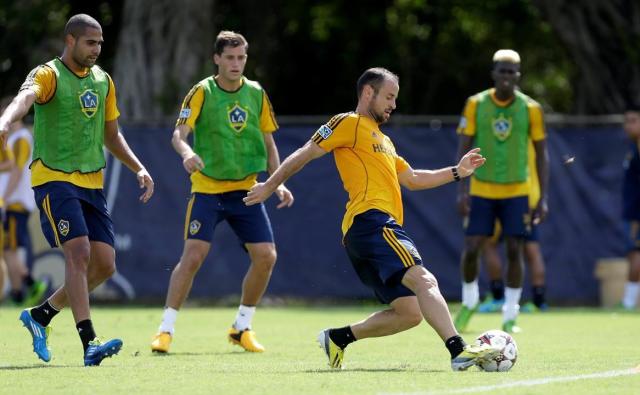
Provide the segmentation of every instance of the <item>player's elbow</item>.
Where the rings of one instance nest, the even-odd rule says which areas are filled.
[[[406,188],[411,191],[415,191],[421,189],[420,185],[418,184],[414,178],[415,177],[411,177],[404,180],[403,179],[402,185]]]

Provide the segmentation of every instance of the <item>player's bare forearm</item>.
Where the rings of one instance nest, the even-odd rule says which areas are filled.
[[[285,160],[282,164],[280,164],[265,183],[265,186],[272,191],[276,189],[277,187],[303,168],[310,161],[320,156],[311,144],[315,145],[315,148],[323,152],[315,143],[308,141],[305,145],[297,150],[288,157]]]
[[[534,142],[534,148],[536,152],[536,168],[538,175],[540,191],[540,195],[542,199],[546,199],[547,195],[547,191],[549,176],[549,159],[548,152],[546,144],[546,140],[543,140]]]
[[[263,133],[267,154],[267,171],[271,176],[277,170],[280,165],[280,159],[278,150],[273,137],[272,133]]]
[[[540,192],[540,197],[536,207],[533,211],[533,223],[537,224],[543,221],[547,215],[548,211],[547,200],[547,190],[549,174],[549,164],[548,153],[545,140],[533,142],[536,153],[536,167],[538,175],[539,188]]]
[[[435,170],[415,170],[411,169],[399,174],[399,179],[402,185],[411,190],[420,190],[434,188],[448,183],[454,181],[454,179],[451,167]]]
[[[113,155],[113,156],[119,160],[133,172],[136,173],[145,168],[144,167],[137,157],[129,147],[124,137],[119,130],[117,120],[105,122],[105,132],[104,145]]]
[[[254,185],[243,200],[248,205],[253,205],[263,202],[282,184],[294,174],[301,170],[308,162],[325,154],[325,151],[312,141],[308,141],[305,145],[297,150],[288,157],[284,161],[269,178],[266,182]]]
[[[187,137],[191,132],[191,128],[187,125],[180,125],[175,128],[172,137],[171,142],[174,149],[183,159],[187,158],[193,155],[194,153],[190,145],[188,144]]]
[[[35,101],[36,99],[36,94],[32,91],[28,89],[25,89],[18,94],[7,107],[0,117],[0,132],[4,133],[8,132],[10,125],[17,121],[22,119],[27,113]]]
[[[118,127],[117,120],[113,120],[105,123],[105,147],[119,160],[133,172],[135,173],[140,188],[144,190],[139,200],[145,203],[151,198],[154,192],[154,183],[149,173],[129,147],[124,137],[120,132]]]
[[[463,178],[468,177],[473,174],[476,169],[484,164],[486,159],[480,153],[480,148],[474,148],[463,155],[456,166],[443,168],[436,170],[415,170],[410,168],[397,175],[401,184],[411,190],[419,190],[433,188],[440,186],[453,181],[459,181]]]

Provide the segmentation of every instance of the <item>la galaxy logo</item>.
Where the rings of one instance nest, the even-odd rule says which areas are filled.
[[[228,110],[228,119],[230,124],[236,132],[240,133],[247,125],[248,111],[240,106],[236,101],[235,105]]]
[[[190,222],[189,227],[189,231],[191,235],[195,235],[200,229],[201,228],[201,224],[198,220],[194,220]]]
[[[97,94],[90,89],[88,89],[79,95],[79,98],[82,112],[89,118],[91,118],[97,113],[99,102],[99,98]]]
[[[493,119],[492,124],[493,130],[495,135],[499,141],[504,141],[510,136],[512,128],[512,121],[510,116],[508,119],[503,116],[505,115],[501,113],[498,117]]]
[[[58,229],[59,233],[63,236],[67,236],[68,232],[69,234],[70,227],[69,222],[61,219],[58,224]]]

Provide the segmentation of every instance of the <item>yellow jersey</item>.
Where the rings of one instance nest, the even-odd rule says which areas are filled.
[[[403,210],[401,190],[398,178],[398,174],[410,168],[409,164],[397,153],[391,139],[380,131],[379,126],[373,119],[352,112],[337,115],[317,130],[311,140],[327,152],[333,152],[336,165],[345,189],[349,196],[345,214],[342,223],[342,231],[345,235],[353,222],[355,216],[371,209],[376,209],[387,213],[402,226],[403,220]]]
[[[253,185],[257,183],[257,174],[248,175],[244,180],[217,180],[207,176],[198,171],[191,174],[190,178],[192,185],[191,193],[199,193],[216,194],[239,190],[250,190]],[[180,116],[176,122],[176,127],[180,125],[188,125],[193,132],[197,120],[202,110],[204,99],[204,91],[201,85],[197,83],[190,91],[185,98],[181,107]],[[278,127],[271,103],[265,91],[263,89],[262,107],[260,115],[260,128],[263,133],[272,133],[276,131]],[[182,114],[189,114],[183,118]]]
[[[75,172],[70,174],[54,170],[46,167],[39,159],[31,164],[32,186],[38,186],[53,181],[57,181],[68,182],[77,186],[90,189],[103,189],[103,174],[102,170],[91,173],[85,173]],[[33,91],[36,95],[36,104],[44,105],[52,99],[56,91],[57,79],[54,70],[45,65],[41,65],[32,70],[21,87],[20,91],[27,89]],[[117,108],[115,86],[109,75],[109,89],[105,103],[105,122],[116,120],[120,114]],[[80,78],[85,76],[91,71],[87,69],[81,74],[74,73]]]
[[[502,199],[520,196],[525,196],[530,195],[532,183],[533,173],[536,169],[535,162],[535,153],[532,142],[544,140],[546,135],[543,119],[543,112],[541,107],[537,102],[530,100],[527,105],[529,121],[529,134],[530,138],[529,153],[534,151],[534,155],[529,155],[529,178],[524,182],[520,182],[505,184],[494,183],[481,181],[472,176],[470,183],[470,195],[493,199]],[[458,134],[469,136],[475,136],[476,132],[477,99],[476,96],[471,96],[467,101],[464,109],[462,118],[457,130]],[[504,101],[500,101],[495,95],[495,90],[491,91],[491,99],[497,106],[506,107],[512,103],[512,100]],[[536,185],[539,200],[539,187],[536,173]]]
[[[0,162],[12,162],[14,161],[14,157],[12,151],[7,148],[4,148],[0,147]],[[6,183],[8,183],[8,175],[3,175],[5,176],[1,183],[5,184],[0,186],[3,188],[6,188]],[[0,208],[4,206],[4,201],[2,197],[4,190],[0,192]]]

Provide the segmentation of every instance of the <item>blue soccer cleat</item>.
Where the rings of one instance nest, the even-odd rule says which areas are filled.
[[[89,346],[85,352],[84,359],[84,366],[97,366],[105,359],[117,354],[120,350],[123,344],[122,340],[118,339],[113,339],[103,343],[97,338],[89,342]]]
[[[42,361],[47,362],[51,361],[51,353],[48,344],[48,338],[51,330],[51,326],[44,327],[33,319],[30,313],[30,309],[26,309],[21,312],[19,319],[27,329],[31,335],[33,340],[33,350]]]
[[[491,296],[488,296],[478,307],[477,311],[480,313],[489,313],[500,312],[504,303],[504,299],[495,299]]]

